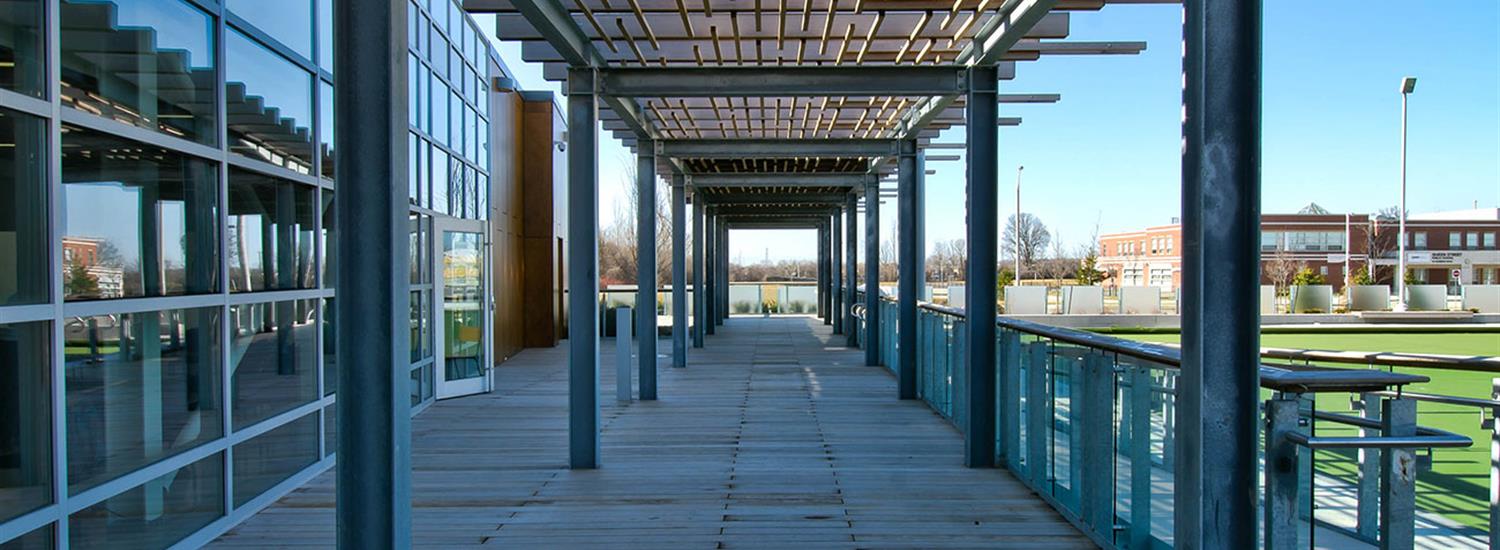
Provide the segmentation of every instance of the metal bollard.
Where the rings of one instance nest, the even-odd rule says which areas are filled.
[[[616,335],[617,341],[616,377],[617,403],[629,403],[632,399],[632,351],[633,331],[632,312],[631,307],[617,307]]]

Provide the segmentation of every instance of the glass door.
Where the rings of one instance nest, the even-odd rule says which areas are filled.
[[[435,293],[440,307],[435,308],[435,336],[440,353],[436,356],[438,379],[437,397],[441,399],[491,391],[492,385],[489,324],[490,309],[488,281],[487,247],[483,222],[439,217],[435,221],[434,258],[436,262]]]

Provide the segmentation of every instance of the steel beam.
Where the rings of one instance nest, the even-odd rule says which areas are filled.
[[[957,94],[964,88],[962,67],[950,66],[888,66],[643,67],[601,69],[602,94],[618,97],[762,97],[785,96],[911,96]]]
[[[337,371],[339,395],[336,406],[340,437],[337,442],[336,535],[339,548],[395,549],[411,546],[411,485],[409,375],[409,279],[407,173],[406,1],[335,2],[335,55],[345,84],[336,88],[336,146],[343,153],[335,160],[341,181],[360,182],[359,192],[343,193],[336,203],[336,238],[340,255],[337,275]]]
[[[843,212],[846,217],[845,234],[845,270],[843,284],[847,303],[844,312],[846,327],[846,346],[851,348],[856,347],[858,338],[859,326],[853,307],[856,296],[857,278],[858,242],[857,227],[857,196],[852,192],[847,194]]]
[[[567,93],[568,125],[568,246],[569,274],[569,465],[575,469],[593,469],[599,466],[599,340],[596,328],[599,324],[598,295],[598,257],[597,128],[596,75],[591,70],[577,70],[570,74]]]
[[[900,399],[915,399],[917,395],[916,381],[917,341],[917,302],[924,272],[923,244],[921,240],[922,210],[921,196],[924,182],[922,153],[915,140],[903,140],[898,158],[898,267],[898,329],[897,356],[898,394]]]
[[[966,397],[968,420],[965,432],[965,464],[970,467],[991,467],[995,466],[996,354],[996,258],[998,169],[997,164],[998,128],[985,122],[966,125],[967,140],[967,241],[969,248],[966,287],[967,393]],[[967,114],[974,121],[987,121],[993,119],[998,106],[996,100],[998,80],[992,66],[972,67],[967,101]]]
[[[686,366],[687,341],[686,252],[686,200],[685,177],[680,174],[674,174],[672,180],[671,214],[672,222],[672,314],[673,368],[681,368]]]
[[[847,193],[780,193],[753,191],[748,191],[729,195],[721,195],[705,200],[717,205],[731,206],[738,205],[763,205],[788,204],[804,205],[809,204],[825,204],[831,206],[841,206]]]
[[[1253,518],[1257,508],[1259,313],[1261,2],[1201,0],[1184,4],[1182,207],[1183,281],[1180,304],[1182,328],[1182,373],[1178,380],[1177,466],[1174,473],[1174,540],[1178,546],[1194,548],[1226,548],[1253,545],[1258,535],[1254,521],[1225,521],[1229,518]]]
[[[781,217],[803,217],[814,218],[828,215],[834,208],[818,206],[810,207],[796,206],[722,206],[716,205],[718,213],[723,216],[755,216],[770,219]]]
[[[705,187],[850,187],[862,185],[872,180],[872,176],[866,173],[813,173],[777,172],[775,173],[733,173],[691,174],[688,181],[689,185],[700,188]]]
[[[638,341],[639,397],[642,401],[656,400],[656,382],[658,319],[656,312],[658,282],[657,273],[656,222],[657,218],[655,149],[649,141],[644,141],[637,151],[637,281],[636,316]]]
[[[692,331],[694,348],[702,348],[706,321],[707,306],[705,280],[705,247],[706,243],[704,202],[701,195],[695,195],[693,201],[693,298],[694,308],[693,315],[694,325]]]
[[[879,300],[880,296],[879,279],[879,188],[873,185],[865,187],[865,296],[864,302],[866,323],[864,340],[865,362],[866,366],[879,366],[879,347],[880,343],[879,320]]]
[[[698,139],[694,140],[675,139],[658,141],[661,156],[673,158],[835,158],[892,156],[896,153],[897,141],[884,139]]]

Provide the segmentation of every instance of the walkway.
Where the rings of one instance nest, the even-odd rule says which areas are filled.
[[[414,540],[418,546],[507,545],[514,547],[701,548],[789,547],[804,548],[1084,548],[1093,546],[1054,511],[1003,470],[978,470],[961,467],[962,441],[957,431],[919,402],[895,400],[894,379],[883,369],[862,366],[862,352],[846,349],[816,318],[733,318],[699,350],[691,351],[688,369],[661,368],[659,402],[614,405],[613,340],[602,344],[602,468],[593,472],[566,469],[566,347],[527,351],[497,369],[496,393],[436,403],[413,421]],[[326,547],[334,545],[333,476],[330,471],[217,540],[215,548]]]

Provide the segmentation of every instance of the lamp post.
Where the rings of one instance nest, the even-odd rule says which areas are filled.
[[[1405,280],[1407,255],[1406,250],[1407,237],[1406,232],[1406,217],[1407,135],[1407,127],[1408,97],[1414,90],[1416,82],[1416,77],[1404,77],[1401,82],[1400,90],[1401,96],[1401,140],[1400,163],[1400,180],[1401,188],[1398,218],[1398,266],[1395,274],[1398,298],[1396,307],[1396,311],[1405,311],[1407,302]]]

